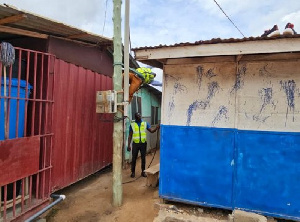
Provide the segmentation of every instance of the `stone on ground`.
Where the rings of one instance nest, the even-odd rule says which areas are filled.
[[[239,210],[234,210],[233,214],[230,218],[229,216],[229,220],[233,219],[233,222],[267,222],[267,218],[264,216],[257,214],[243,211]]]
[[[172,205],[156,203],[155,208],[159,209],[159,213],[157,217],[155,218],[153,222],[227,222],[227,220],[221,220],[213,218],[198,216],[192,215],[187,213],[182,210],[179,210],[176,206]]]

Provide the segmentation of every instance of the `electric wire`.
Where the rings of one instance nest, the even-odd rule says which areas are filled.
[[[157,136],[156,139],[157,137],[156,141],[156,145],[154,154],[151,161],[150,162],[149,166],[148,164],[148,169],[150,167],[154,159],[158,146],[158,137],[160,128],[159,130],[158,128],[157,132]]]
[[[134,182],[140,178],[142,177],[140,176],[132,180],[125,182],[121,183],[123,184],[126,184]]]
[[[218,3],[216,0],[213,0],[217,5],[223,13],[234,26],[240,33],[243,37],[245,37],[243,33],[241,31],[229,17]]]

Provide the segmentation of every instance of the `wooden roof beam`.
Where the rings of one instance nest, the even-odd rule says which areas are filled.
[[[83,37],[89,35],[88,33],[79,33],[81,34],[76,34],[68,36],[65,38],[72,39]]]
[[[17,15],[6,17],[2,19],[0,19],[0,25],[6,24],[13,23],[20,21],[27,18],[27,15],[25,14],[19,14]]]
[[[13,34],[27,36],[36,38],[47,39],[48,37],[48,35],[35,32],[24,30],[16,28],[14,28],[7,26],[0,25],[0,32],[8,33]]]

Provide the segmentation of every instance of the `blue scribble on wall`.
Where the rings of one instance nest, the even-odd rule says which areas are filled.
[[[264,65],[262,68],[259,69],[259,74],[260,76],[269,77],[271,76],[271,74],[267,69],[267,68],[269,64]]]
[[[187,121],[186,125],[189,126],[190,126],[192,116],[194,111],[196,111],[198,109],[205,109],[207,107],[208,103],[208,101],[199,101],[197,100],[193,102],[189,107],[187,111]]]
[[[174,87],[174,95],[178,93],[183,93],[183,92],[187,93],[187,91],[188,91],[186,86],[178,82],[175,82]]]
[[[295,119],[294,118],[295,100],[295,96],[296,84],[294,80],[291,80],[283,81],[282,80],[280,81],[281,87],[285,92],[287,99],[287,103],[288,105],[286,113],[286,121],[287,123],[287,118],[289,111],[289,110],[293,112],[293,123]],[[286,127],[286,122],[285,125]]]
[[[258,114],[253,115],[252,119],[257,122],[264,123],[270,116],[271,115],[265,116],[262,115],[262,113],[263,109],[264,110],[267,105],[273,105],[275,108],[275,105],[272,99],[273,97],[273,89],[271,88],[263,88],[257,92],[259,93],[259,94],[261,98],[262,102],[262,104],[260,110]]]
[[[214,69],[210,69],[206,72],[206,76],[209,80],[210,79],[213,77],[217,76],[218,75],[214,73],[213,70]]]
[[[168,105],[168,115],[170,118],[172,114],[175,107],[174,98],[174,96],[172,96],[170,101]]]
[[[295,94],[296,84],[294,80],[290,80],[286,81],[280,81],[281,87],[281,88],[285,90],[285,93],[287,98],[288,106],[291,109],[289,110],[294,109],[295,105]]]
[[[261,95],[262,105],[260,111],[261,114],[263,110],[267,105],[272,104],[273,91],[272,88],[264,88],[260,90],[259,93]]]
[[[204,68],[202,66],[198,66],[197,69],[197,82],[198,88],[200,91],[201,87],[202,81],[204,73]],[[216,76],[218,75],[215,72],[214,74],[213,68],[210,68],[205,74],[206,78],[210,79]]]
[[[198,88],[200,91],[202,80],[204,69],[202,66],[198,66],[197,69],[197,82]]]
[[[202,109],[205,110],[209,104],[211,100],[215,95],[216,93],[219,89],[220,88],[218,82],[214,81],[210,83],[208,83],[208,92],[207,96],[206,101],[201,101],[197,100],[192,103],[189,107],[187,111],[187,124],[185,125],[189,126],[191,122],[191,118],[193,114],[193,110],[194,111],[198,109]]]
[[[221,106],[220,105],[219,110],[217,114],[212,122],[212,126],[213,126],[219,121],[223,118],[228,119],[227,113],[228,115],[228,111],[227,107],[223,106]]]
[[[260,115],[254,115],[253,118],[254,121],[258,122],[265,123],[265,121],[271,116],[264,116],[264,117]]]
[[[188,90],[186,86],[182,84],[178,81],[179,79],[174,78],[176,77],[168,76],[176,80],[173,87],[173,91],[171,99],[168,105],[168,117],[170,118],[172,115],[175,108],[175,104],[174,99],[176,94],[181,93],[187,93]]]
[[[236,80],[235,84],[232,89],[231,92],[231,93],[235,92],[243,87],[244,83],[244,77],[246,74],[247,69],[246,66],[241,66],[243,67],[239,68],[236,76]]]
[[[169,74],[164,74],[165,78],[164,80],[164,84],[167,86],[169,82],[170,79],[174,79],[173,80],[177,81],[181,78],[177,78]]]
[[[219,89],[220,88],[218,82],[214,81],[210,83],[208,83],[208,91],[207,100],[210,101],[215,94]]]

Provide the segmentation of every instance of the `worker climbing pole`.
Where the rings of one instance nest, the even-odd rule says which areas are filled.
[[[129,73],[129,81],[130,85],[129,90],[129,101],[130,103],[132,99],[135,92],[137,92],[141,85],[146,84],[150,84],[154,79],[156,75],[157,74],[153,73],[151,69],[142,67],[135,70],[133,69],[130,70],[133,71]]]

